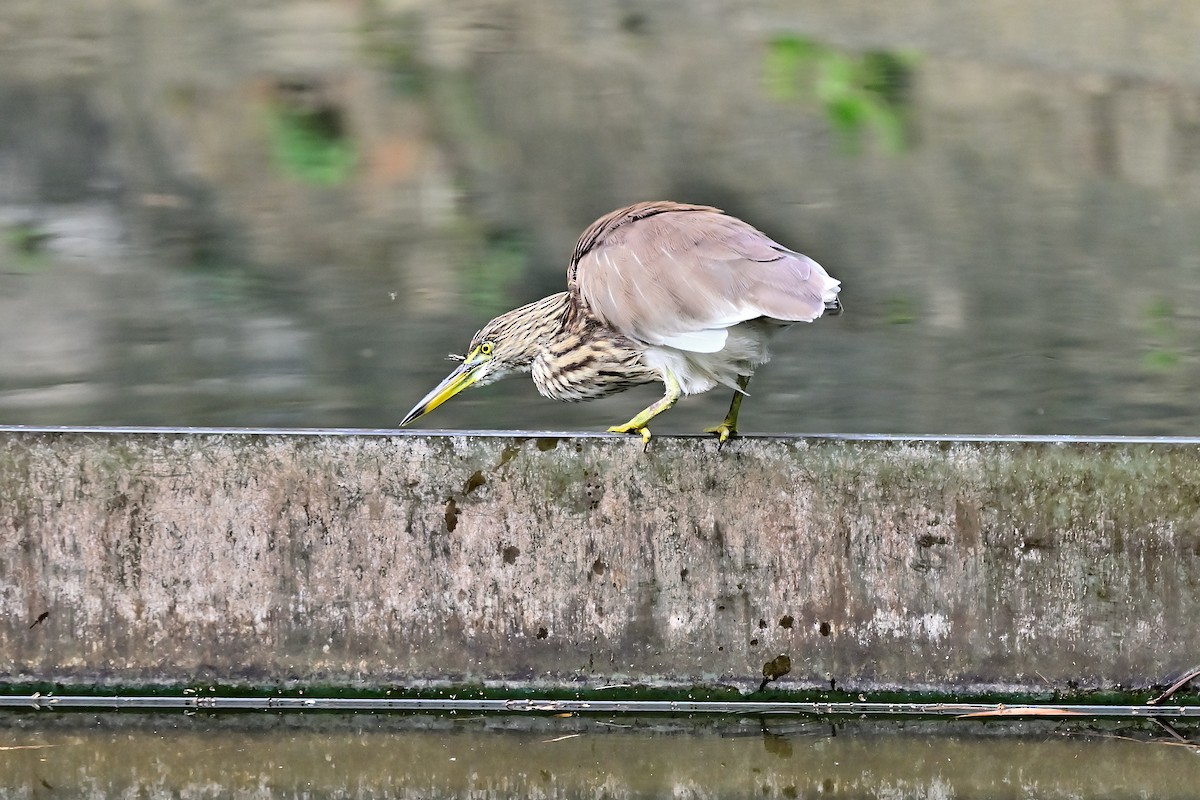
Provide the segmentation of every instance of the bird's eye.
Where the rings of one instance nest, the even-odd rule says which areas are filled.
[[[493,342],[485,342],[481,344],[479,350],[482,355],[486,356],[490,356],[493,351]]]

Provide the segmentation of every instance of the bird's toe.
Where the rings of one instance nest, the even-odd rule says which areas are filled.
[[[640,435],[643,441],[644,445],[648,445],[652,435],[648,427],[628,424],[609,427],[607,432],[611,433],[632,434]]]
[[[718,438],[720,446],[724,444],[731,438],[735,437],[737,434],[736,426],[727,421],[715,426],[706,428],[704,432],[715,434]]]

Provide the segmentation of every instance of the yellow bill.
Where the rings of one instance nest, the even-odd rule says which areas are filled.
[[[399,424],[405,426],[432,411],[463,390],[475,383],[485,362],[477,362],[473,364],[463,363],[444,379],[419,402],[415,406]]]

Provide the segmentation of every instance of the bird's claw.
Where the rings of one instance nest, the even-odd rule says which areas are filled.
[[[737,436],[736,425],[730,424],[727,420],[719,425],[704,429],[706,433],[716,434],[719,441],[718,450],[730,439]]]
[[[637,425],[626,424],[624,425],[619,425],[608,428],[609,433],[635,434],[641,436],[644,446],[644,451],[647,448],[652,435],[648,427]]]

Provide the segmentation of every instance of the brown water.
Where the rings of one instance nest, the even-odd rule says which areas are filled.
[[[1150,724],[1082,727],[1028,722],[985,725],[964,722],[842,723],[764,719],[701,721],[663,718],[545,719],[354,716],[286,717],[79,715],[55,718],[42,715],[0,715],[0,798],[76,797],[503,798],[731,798],[735,797],[948,798],[1157,798],[1194,798],[1200,790],[1200,752]]]

